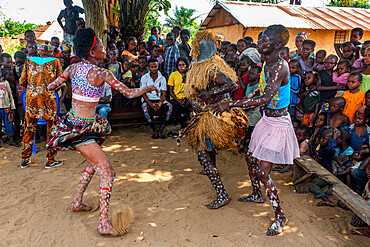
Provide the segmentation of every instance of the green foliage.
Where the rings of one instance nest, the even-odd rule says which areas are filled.
[[[194,9],[188,9],[184,7],[182,7],[178,8],[176,5],[174,12],[173,10],[174,17],[167,17],[166,20],[166,24],[164,24],[168,27],[171,27],[178,26],[182,28],[188,28],[193,27],[197,25],[195,21],[199,16],[194,17],[193,15],[194,15],[196,10]]]
[[[326,6],[341,7],[348,7],[361,8],[370,9],[370,7],[369,0],[335,0],[331,0],[331,2]]]
[[[152,0],[150,3],[148,12],[147,13],[146,17],[145,30],[146,28],[145,39],[147,39],[150,35],[150,31],[153,26],[157,26],[161,28],[162,26],[158,19],[161,15],[160,12],[163,12],[167,17],[168,13],[168,12],[171,7],[171,3],[167,0]]]
[[[231,1],[235,1],[250,2],[255,2],[264,3],[277,4],[284,1],[285,0],[229,0]],[[216,0],[211,0],[212,2],[216,2]]]
[[[43,25],[38,25],[24,22],[22,23],[17,21],[17,22],[12,21],[11,19],[7,19],[6,21],[5,19],[3,24],[0,24],[0,37],[9,37],[23,33],[27,30],[31,29],[29,30],[35,29],[42,26]]]

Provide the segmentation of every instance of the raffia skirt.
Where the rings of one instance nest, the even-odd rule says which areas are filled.
[[[76,115],[71,111],[66,114],[64,118],[60,119],[57,125],[53,129],[51,133],[52,137],[46,147],[52,147],[59,151],[63,151],[74,150],[76,146],[87,144],[95,142],[100,145],[104,142],[106,137],[111,131],[110,125],[106,119],[102,118],[98,115],[90,119],[82,118]]]
[[[252,154],[252,156],[260,160],[271,162],[275,164],[293,164],[294,159],[300,156],[298,143],[291,120],[289,115],[280,117],[268,117],[264,115],[257,124],[254,129],[249,146],[249,150]]]

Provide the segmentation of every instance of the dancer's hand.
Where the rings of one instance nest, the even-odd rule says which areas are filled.
[[[199,98],[206,102],[209,100],[212,95],[211,94],[209,91],[204,91],[199,94]]]
[[[211,110],[214,114],[219,115],[220,115],[225,111],[229,110],[231,108],[229,102],[223,102],[221,103],[220,103],[211,107]]]
[[[156,91],[158,97],[159,95],[159,91],[153,84],[152,86],[148,86],[148,92]]]

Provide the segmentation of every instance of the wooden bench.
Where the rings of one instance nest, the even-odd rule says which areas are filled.
[[[310,192],[309,187],[311,179],[310,180],[311,176],[315,174],[318,177],[330,183],[333,187],[333,191],[334,195],[364,221],[370,226],[370,204],[348,187],[336,177],[319,164],[309,156],[303,156],[294,160],[294,164],[293,183],[296,189],[296,193],[306,193]]]
[[[116,108],[112,108],[111,112],[108,115],[108,120],[111,124],[112,127],[122,127],[127,126],[144,125],[148,124],[148,123],[144,117],[144,115],[142,111],[141,106],[123,106],[125,107]],[[162,116],[164,111],[160,110],[159,111],[151,113],[151,116]],[[160,121],[154,121],[156,123]]]

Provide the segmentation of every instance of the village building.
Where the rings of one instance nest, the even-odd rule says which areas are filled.
[[[293,5],[286,6],[258,3],[227,1],[217,1],[216,4],[209,13],[201,25],[200,30],[206,30],[216,34],[224,35],[224,39],[235,43],[240,39],[247,36],[251,36],[256,43],[258,34],[270,25],[277,24],[281,24],[289,29],[291,37],[287,46],[292,50],[295,49],[295,42],[294,38],[298,32],[306,32],[310,33],[308,39],[314,40],[319,48],[325,50],[329,53],[335,53],[333,44],[340,44],[349,41],[351,28],[361,27],[364,31],[364,35],[362,41],[370,40],[370,9],[331,7],[308,7]]]

